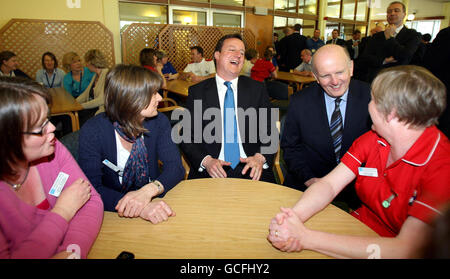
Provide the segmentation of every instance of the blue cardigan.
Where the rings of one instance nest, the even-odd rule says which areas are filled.
[[[118,174],[103,164],[104,158],[117,165],[117,158],[116,139],[113,125],[104,112],[87,121],[80,130],[79,143],[79,164],[89,180],[101,196],[106,211],[116,211],[115,208],[118,202],[126,193],[121,191],[121,185]],[[171,138],[171,127],[167,118],[164,114],[159,113],[156,117],[144,120],[144,126],[149,132],[144,133],[144,140],[149,156],[149,172],[152,180],[156,179],[162,183],[165,190],[159,197],[164,196],[167,192],[182,180],[185,171],[182,165],[180,154],[177,147],[173,142]],[[163,164],[163,169],[160,174],[158,163],[159,159]]]

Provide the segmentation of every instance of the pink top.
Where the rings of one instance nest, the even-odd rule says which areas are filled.
[[[75,180],[81,177],[88,180],[69,152],[61,143],[57,140],[54,155],[42,160],[37,167],[50,209],[43,210],[22,201],[16,196],[12,188],[6,183],[0,180],[0,258],[49,258],[58,253],[77,246],[70,244],[76,244],[80,249],[80,258],[86,258],[89,251],[99,232],[103,218],[103,204],[101,198],[91,185],[91,198],[75,215],[69,223],[59,215],[50,211],[55,205],[57,198],[48,193],[60,171],[70,175],[64,187],[69,187]],[[72,249],[68,251],[77,251]]]

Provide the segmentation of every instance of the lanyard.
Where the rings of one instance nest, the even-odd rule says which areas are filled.
[[[81,86],[83,74],[82,70],[80,73],[80,79],[78,92],[75,93],[79,93],[76,95],[80,95],[81,93]],[[71,72],[72,78],[72,88],[73,90],[73,85],[74,81],[73,76],[73,72]]]
[[[52,77],[52,83],[50,84],[48,77],[47,71],[45,71],[45,75],[46,77],[47,83],[49,86],[49,88],[53,88],[54,83],[56,74],[56,70],[54,70]]]

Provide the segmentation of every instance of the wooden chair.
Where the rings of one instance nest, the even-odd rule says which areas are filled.
[[[280,162],[280,145],[279,143],[277,152],[274,160],[274,168],[277,176],[278,176],[280,184],[283,184],[284,182],[284,175]],[[281,130],[281,122],[277,120],[276,124],[279,134]]]

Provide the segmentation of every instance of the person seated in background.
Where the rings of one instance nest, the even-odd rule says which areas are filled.
[[[216,71],[214,61],[210,60],[205,60],[204,55],[203,49],[199,46],[190,47],[191,61],[186,67],[180,75],[179,78],[184,80],[189,79],[193,82],[198,82],[215,76]]]
[[[305,49],[301,51],[301,58],[303,62],[293,70],[293,74],[303,76],[313,76],[312,69],[312,53],[309,49]]]
[[[67,149],[54,136],[55,126],[48,120],[50,95],[45,88],[33,80],[14,77],[0,77],[0,142],[1,146],[0,177],[0,258],[66,258],[72,254],[71,250],[74,245],[78,245],[80,254],[75,256],[85,258],[96,238],[101,226],[103,217],[103,205],[101,199]],[[60,181],[58,185],[54,185],[55,181]]]
[[[63,86],[63,79],[66,73],[62,69],[58,68],[58,62],[56,57],[53,53],[49,52],[45,52],[42,56],[41,64],[43,68],[38,70],[36,73],[36,81],[43,85],[47,88],[58,88]]]
[[[74,52],[69,52],[64,55],[62,60],[63,66],[67,73],[64,77],[63,81],[63,85],[64,89],[68,92],[75,98],[84,92],[91,82],[95,74],[88,69],[87,67],[83,67],[82,65],[80,56]]]
[[[15,53],[14,53],[10,51],[3,51],[1,52],[0,53],[0,76],[21,77],[30,78],[29,76],[20,70],[18,68],[19,65],[18,58]]]
[[[397,66],[382,70],[372,83],[372,98],[368,108],[373,123],[372,130],[358,138],[341,160],[340,164],[324,177],[320,179],[307,189],[292,209],[285,208],[272,219],[268,238],[275,247],[283,251],[300,251],[304,249],[313,250],[335,257],[356,258],[367,258],[369,245],[378,245],[381,258],[400,258],[421,257],[423,250],[432,231],[432,223],[437,216],[442,215],[442,211],[450,199],[450,141],[435,125],[446,106],[446,90],[444,84],[427,70],[417,66]],[[328,205],[334,197],[356,177],[356,191],[363,205],[351,214],[364,223],[377,233],[380,237],[363,237],[344,235],[337,235],[311,230],[304,226],[305,222]]]
[[[162,89],[166,88],[166,80],[162,72],[163,65],[157,61],[156,50],[152,48],[146,48],[142,49],[139,56],[139,60],[142,67],[146,68],[156,73],[161,76],[163,83],[161,87]]]
[[[100,50],[96,49],[91,49],[84,54],[84,59],[86,63],[87,68],[93,73],[94,73],[94,77],[84,92],[76,98],[76,99],[84,109],[78,112],[79,114],[79,119],[80,127],[90,118],[96,114],[104,111],[104,87],[106,75],[108,71],[108,63],[105,56]]]
[[[107,74],[105,82],[105,113],[101,113],[88,120],[80,130],[79,145],[79,158],[80,166],[102,197],[105,211],[117,211],[120,216],[133,218],[140,217],[155,224],[167,220],[170,216],[175,216],[175,212],[162,200],[152,201],[157,196],[161,197],[181,181],[185,172],[181,162],[181,157],[177,147],[171,139],[171,126],[166,116],[157,112],[158,102],[162,99],[158,92],[162,84],[163,78],[157,73],[142,67],[131,65],[116,65]],[[162,172],[160,172],[158,161],[162,161]]]
[[[179,75],[175,68],[173,66],[168,60],[168,56],[165,52],[161,50],[157,50],[156,53],[157,60],[157,64],[159,64],[159,63],[163,65],[162,69],[162,73],[167,80],[172,80],[177,79]]]
[[[266,49],[269,49],[272,53],[273,54],[272,59],[271,61],[274,66],[276,69],[277,72],[279,69],[276,57],[277,54],[273,46],[267,46]]]
[[[256,49],[251,48],[245,51],[245,57],[244,64],[240,73],[240,75],[243,75],[249,77],[251,76],[251,70],[253,67],[256,61],[258,60],[259,56],[258,51],[257,53]]]
[[[273,56],[273,54],[271,50],[270,49],[266,49],[264,53],[264,58],[261,58],[257,60],[251,70],[251,78],[258,81],[263,81],[268,78],[276,78],[277,76],[276,68],[274,66],[271,61]]]

